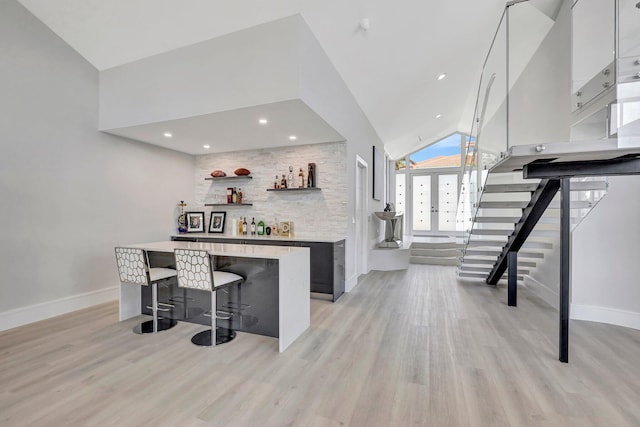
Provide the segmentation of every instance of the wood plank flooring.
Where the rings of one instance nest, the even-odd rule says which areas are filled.
[[[115,302],[0,333],[0,426],[261,426],[640,426],[640,331],[589,322],[571,321],[570,364],[557,362],[557,312],[522,288],[517,309],[506,306],[506,289],[456,279],[454,267],[413,265],[406,271],[373,272],[361,278],[358,287],[335,303],[312,299],[312,327],[284,353],[278,353],[276,339],[240,333],[234,342],[215,348],[198,348],[190,343],[190,336],[204,328],[183,322],[171,330],[150,337],[132,334],[133,321],[118,322]]]

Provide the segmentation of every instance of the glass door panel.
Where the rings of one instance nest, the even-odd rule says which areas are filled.
[[[397,212],[401,212],[406,214],[406,185],[405,174],[396,174],[396,190],[395,205],[395,209]]]
[[[426,232],[432,230],[432,206],[431,175],[413,175],[412,180],[412,200],[413,204],[412,213],[412,228],[413,232]]]
[[[445,175],[437,175],[438,183],[438,204],[436,208],[438,220],[438,231],[456,231],[457,192],[458,184],[458,174],[447,174]]]

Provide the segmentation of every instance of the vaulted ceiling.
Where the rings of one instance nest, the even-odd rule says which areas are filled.
[[[453,1],[389,0],[181,0],[18,0],[28,9],[98,69],[102,70],[291,15],[300,13],[306,21],[365,113],[392,156],[397,157],[456,131],[468,131],[470,127],[469,105],[473,104],[483,61],[504,7],[505,0],[459,0]],[[366,18],[370,27],[366,30],[358,24]],[[436,77],[445,72],[447,77],[439,81]]]

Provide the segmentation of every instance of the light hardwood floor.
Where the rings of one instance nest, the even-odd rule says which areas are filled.
[[[312,327],[284,353],[278,354],[276,339],[244,334],[225,346],[205,349],[191,345],[189,338],[203,327],[182,323],[170,331],[148,337],[132,334],[133,321],[117,322],[117,305],[112,303],[0,333],[0,426],[10,426],[408,426],[640,426],[640,331],[589,322],[571,322],[570,364],[557,362],[557,312],[521,289],[518,309],[506,307],[506,289],[457,280],[453,267],[413,265],[407,271],[371,273],[361,278],[358,287],[335,303],[312,299]]]

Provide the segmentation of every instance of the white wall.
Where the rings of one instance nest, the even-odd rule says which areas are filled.
[[[98,132],[98,72],[67,45],[14,0],[0,1],[0,167],[0,223],[3,244],[0,249],[0,330],[104,301],[117,298],[118,280],[113,249],[115,245],[165,239],[174,229],[174,207],[179,199],[193,199],[193,157],[147,145],[128,141]]]
[[[638,271],[638,263],[640,259],[640,222],[637,217],[640,210],[640,177],[636,176],[609,177],[610,183],[608,193],[578,227],[574,232],[572,238],[572,301],[571,312],[572,318],[584,319],[616,324],[640,329],[640,281]]]
[[[302,40],[301,77],[300,98],[305,102],[347,140],[346,153],[347,207],[348,217],[346,251],[346,289],[349,290],[358,282],[355,267],[355,238],[356,234],[355,223],[355,192],[356,156],[359,156],[368,163],[368,191],[372,194],[372,173],[373,161],[372,146],[376,146],[380,152],[384,154],[384,146],[371,124],[344,82],[335,69],[324,51],[306,24],[301,21]],[[377,201],[368,195],[368,232],[369,252],[373,247],[374,243],[382,239],[380,223],[371,213],[385,209],[383,201]]]
[[[211,210],[227,212],[225,234],[232,234],[232,220],[241,217],[255,218],[256,223],[263,219],[267,225],[272,225],[276,218],[280,221],[294,221],[294,234],[299,237],[343,240],[346,236],[348,215],[347,207],[346,144],[341,142],[279,148],[240,151],[197,156],[195,178],[195,204],[188,209],[202,210],[206,212],[207,228]],[[272,188],[276,176],[288,175],[289,166],[293,167],[294,182],[298,182],[299,169],[302,168],[307,177],[307,163],[316,163],[317,185],[322,191],[280,192],[267,192],[266,188]],[[220,169],[226,172],[228,176],[233,176],[233,171],[240,167],[250,169],[253,179],[247,180],[213,182],[203,180],[214,170]],[[250,207],[235,206],[204,207],[204,203],[226,203],[226,187],[242,187],[244,201],[254,205]]]
[[[298,64],[299,38],[295,37],[300,17],[293,16],[181,48],[102,71],[100,75],[100,126],[103,130],[201,115],[296,98],[298,85]]]
[[[565,0],[555,23],[512,86],[509,95],[509,146],[569,141],[569,128],[571,121],[570,107],[571,97],[571,58],[569,54],[571,50],[571,2]],[[497,152],[505,150],[506,106],[503,102],[487,122],[482,131],[480,144],[493,146]],[[504,95],[504,82],[500,83],[496,80],[491,92],[493,97]],[[520,7],[516,5],[511,9]]]
[[[569,52],[571,52],[571,2],[565,0],[554,25],[512,88],[510,95],[510,132],[509,137],[510,145],[517,145],[569,141],[569,128],[571,121],[571,73],[571,60]]]

